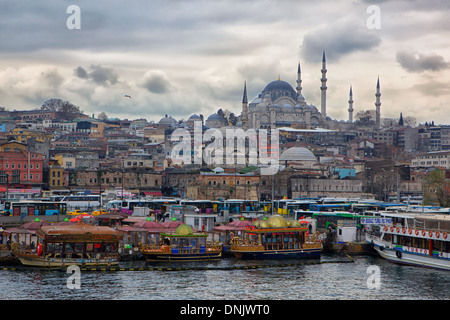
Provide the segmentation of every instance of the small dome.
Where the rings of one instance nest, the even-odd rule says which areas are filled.
[[[201,117],[199,116],[200,115],[194,114],[190,116],[188,120],[189,121],[197,120],[201,120]]]
[[[269,218],[267,221],[270,227],[275,228],[280,228],[287,227],[287,222],[285,218],[280,215],[276,214],[269,217]]]
[[[179,226],[178,226],[176,230],[175,229],[175,234],[178,235],[192,235],[193,233],[193,229],[189,225],[183,224]]]
[[[298,227],[300,226],[300,222],[297,220],[289,220],[290,223],[289,224],[290,227]]]
[[[314,154],[309,150],[305,148],[299,147],[291,147],[283,152],[280,157],[280,160],[287,161],[314,161],[316,162],[317,160]]]
[[[206,119],[209,120],[221,120],[218,114],[216,113],[212,114]]]
[[[159,124],[168,125],[176,124],[177,122],[173,117],[169,116],[166,113],[165,117],[162,118],[159,122]]]

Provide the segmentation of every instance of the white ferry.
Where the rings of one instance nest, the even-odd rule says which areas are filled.
[[[446,270],[450,270],[450,238],[447,233],[450,233],[450,215],[446,214],[428,214],[406,213],[381,213],[380,220],[382,223],[379,228],[374,228],[376,231],[366,236],[366,241],[372,244],[374,248],[382,258],[392,262],[403,264],[434,268]]]

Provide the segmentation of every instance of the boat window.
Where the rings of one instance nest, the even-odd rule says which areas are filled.
[[[83,247],[84,247],[83,243],[76,243],[75,246],[75,252],[83,252]]]
[[[75,244],[73,243],[65,243],[65,252],[74,252]]]
[[[54,252],[54,244],[52,243],[47,243],[46,247],[46,251],[49,252]]]
[[[101,243],[94,243],[94,252],[101,252]]]

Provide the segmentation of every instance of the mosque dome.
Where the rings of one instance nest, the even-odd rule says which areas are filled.
[[[216,113],[212,114],[207,118],[207,122],[208,120],[212,120],[216,121],[219,120],[219,121],[221,120],[218,114]]]
[[[157,123],[164,125],[169,125],[176,124],[177,122],[173,117],[169,116],[166,113],[165,117],[164,117]]]
[[[289,91],[294,91],[294,90],[290,84],[285,81],[280,80],[276,80],[271,82],[264,88],[263,92],[278,90]]]
[[[195,114],[194,114],[190,116],[188,120],[189,121],[201,121],[201,117],[199,115]]]
[[[301,147],[291,147],[283,152],[280,157],[280,160],[285,161],[314,161],[316,162],[317,160],[314,154],[309,150],[305,148]]]

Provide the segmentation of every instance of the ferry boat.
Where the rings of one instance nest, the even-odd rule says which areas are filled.
[[[243,238],[233,236],[231,247],[231,252],[239,259],[253,259],[257,260],[268,259],[287,259],[310,258],[320,258],[322,250],[322,244],[314,235],[307,237],[308,227],[302,226],[298,220],[287,220],[280,215],[276,214],[271,216],[266,220],[257,220],[250,226],[244,230]]]
[[[160,233],[160,243],[157,245],[146,245],[141,248],[141,252],[145,257],[147,261],[170,261],[179,262],[200,261],[217,260],[222,258],[222,245],[218,243],[212,243],[207,241],[207,233],[203,232],[199,233],[193,231],[192,227],[186,224],[182,224],[177,227],[174,233]]]
[[[64,225],[49,225],[43,226],[35,232],[34,237],[30,237],[27,241],[18,244],[13,250],[14,255],[17,256],[21,263],[26,266],[41,267],[62,267],[71,265],[86,266],[110,266],[118,264],[120,257],[118,252],[119,242],[122,237],[121,233],[109,227],[89,225],[81,222]]]
[[[383,223],[378,231],[366,236],[366,241],[372,244],[374,248],[381,257],[387,260],[395,263],[433,268],[446,270],[450,270],[450,237],[447,236],[450,231],[450,215],[436,214],[391,213],[383,213],[379,216]]]

